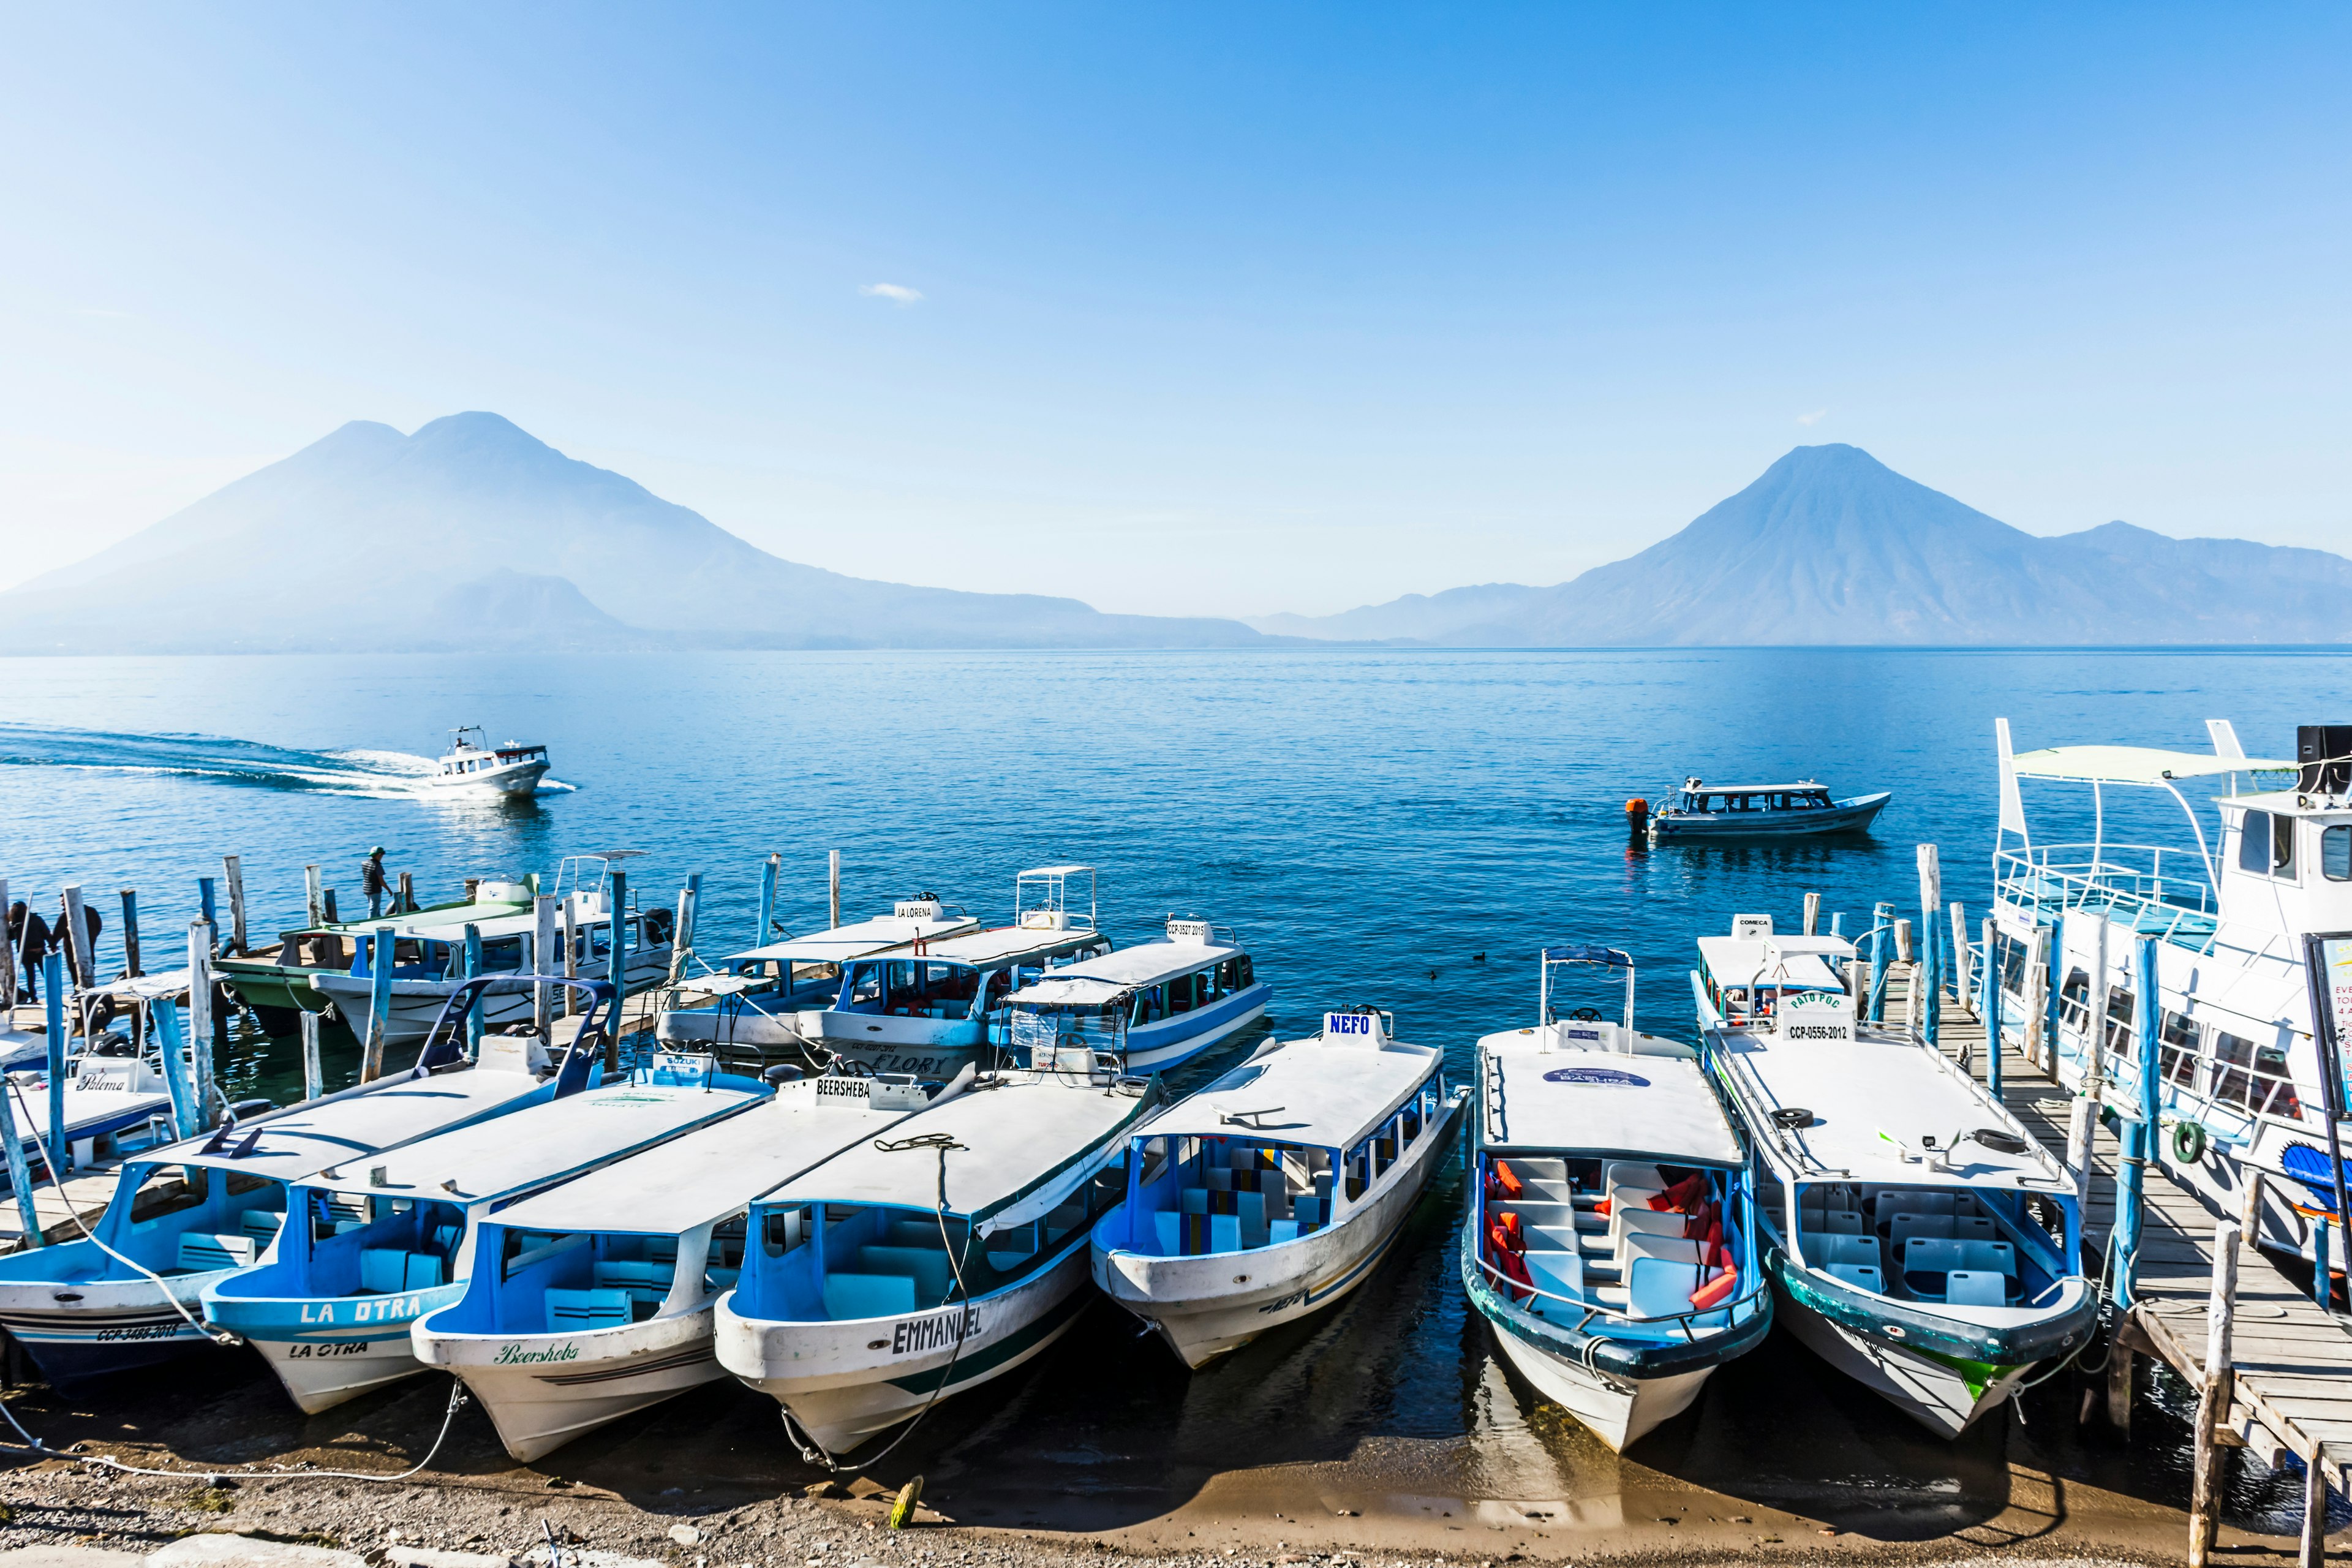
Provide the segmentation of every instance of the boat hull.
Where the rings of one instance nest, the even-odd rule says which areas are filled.
[[[1497,1324],[1495,1336],[1507,1361],[1539,1394],[1565,1408],[1613,1450],[1620,1452],[1695,1403],[1714,1367],[1639,1380],[1608,1378],[1570,1357],[1528,1341]]]
[[[1664,813],[1649,818],[1649,835],[1657,841],[1705,838],[1768,838],[1808,837],[1867,829],[1892,798],[1889,791],[1835,803],[1828,809],[1698,814]]]
[[[385,1041],[393,1046],[422,1042],[459,983],[455,981],[394,980],[392,984],[391,1011]],[[310,983],[316,995],[334,1005],[342,1020],[357,1033],[362,1028],[372,1003],[372,980],[342,973],[312,972]],[[672,949],[665,943],[632,950],[625,965],[627,988],[633,994],[667,980]],[[487,994],[481,1003],[486,1026],[495,1028],[530,1021],[533,1015],[533,997],[526,992]]]
[[[1777,1293],[1782,1320],[1801,1343],[1834,1367],[1874,1391],[1928,1430],[1946,1438],[1955,1438],[1985,1414],[2008,1399],[2030,1369],[2024,1365],[2001,1368],[1989,1384],[1974,1384],[1951,1365],[1877,1337],[1862,1334],[1813,1311],[1782,1291]]]
[[[306,1414],[317,1414],[356,1396],[425,1370],[412,1343],[410,1326],[415,1321],[459,1299],[466,1286],[462,1282],[400,1294],[319,1300],[241,1298],[208,1289],[205,1300],[206,1321],[250,1342],[265,1358],[296,1405]]]
[[[1336,1225],[1282,1244],[1244,1252],[1168,1258],[1100,1247],[1091,1248],[1093,1279],[1103,1293],[1156,1331],[1188,1367],[1195,1369],[1271,1330],[1324,1310],[1357,1288],[1391,1251],[1433,1172],[1450,1151],[1467,1092],[1456,1091],[1443,1120],[1417,1145],[1388,1192]],[[1118,1225],[1126,1216],[1117,1210],[1098,1224],[1097,1231]]]
[[[85,1269],[94,1274],[110,1263],[90,1240],[79,1240],[0,1260],[0,1326],[23,1346],[53,1386],[69,1386],[114,1373],[151,1366],[215,1344],[189,1320],[201,1317],[201,1290],[235,1270],[164,1277],[170,1294],[144,1276],[127,1279],[72,1278]],[[185,1315],[173,1308],[173,1300],[188,1310]]]
[[[715,1356],[715,1308],[606,1329],[541,1335],[436,1333],[429,1320],[420,1320],[411,1335],[419,1362],[446,1368],[460,1377],[487,1410],[508,1453],[520,1462],[532,1462],[587,1432],[727,1375]]]
[[[1272,995],[1271,987],[1260,982],[1181,1018],[1196,1021],[1189,1030],[1171,1029],[1174,1019],[1130,1032],[1125,1061],[1126,1071],[1142,1076],[1170,1070],[1223,1044],[1262,1020]]]
[[[1087,1246],[1083,1238],[1024,1281],[979,1300],[890,1320],[784,1321],[737,1318],[723,1297],[718,1310],[719,1360],[742,1382],[778,1399],[797,1425],[825,1450],[838,1454],[916,1415],[936,1395],[943,1399],[1003,1375],[1026,1363],[1066,1331],[1087,1302]]]
[[[506,796],[533,795],[551,763],[544,761],[530,761],[462,775],[436,776],[432,782],[434,793],[453,795],[487,794]]]

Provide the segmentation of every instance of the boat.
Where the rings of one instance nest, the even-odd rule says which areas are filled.
[[[868,1070],[931,1079],[950,1078],[964,1065],[997,1058],[1009,1047],[1007,1001],[1011,994],[1059,965],[1112,952],[1113,944],[1096,927],[1095,869],[1069,864],[1018,872],[1013,922],[1003,927],[964,930],[935,940],[923,938],[845,963],[837,994],[829,1006],[799,1012],[797,1029],[803,1042]],[[1085,878],[1085,908],[1076,907],[1072,885]]]
[[[719,1362],[744,1383],[776,1398],[806,1456],[844,1452],[946,1397],[1003,1376],[1027,1363],[1066,1331],[1087,1301],[1090,1226],[1125,1195],[1127,1135],[1160,1104],[1156,1081],[1122,1078],[1090,1052],[1075,1048],[1027,1069],[982,1073],[963,1094],[924,1111],[887,1137],[854,1147],[751,1205],[744,1270],[717,1307]]]
[[[1780,1320],[1808,1349],[1948,1439],[2010,1400],[2037,1366],[2062,1362],[2085,1344],[2097,1328],[2098,1300],[2081,1271],[2082,1221],[2073,1177],[1984,1086],[1915,1033],[1860,1022],[1854,994],[1856,949],[1841,937],[1766,936],[1753,963],[1691,973],[1707,1067],[1722,1086],[1750,1142],[1763,1264],[1775,1289]]]
[[[554,1081],[532,1070],[527,1043],[488,1036],[478,1063],[465,1063],[454,1023],[413,1068],[321,1098],[231,1121],[202,1135],[130,1153],[92,1235],[0,1258],[0,1324],[23,1345],[50,1383],[62,1385],[150,1365],[214,1343],[198,1317],[203,1290],[236,1271],[268,1258],[288,1209],[289,1184],[338,1162],[368,1157],[415,1140],[521,1109],[551,1097]]]
[[[2155,973],[2157,1134],[2147,1152],[2168,1174],[2222,1213],[2242,1214],[2252,1173],[2266,1174],[2255,1241],[2274,1251],[2313,1258],[2324,1217],[2341,1237],[2335,1179],[2346,1131],[2329,1125],[2329,1076],[2343,1082],[2344,1066],[2314,1027],[2314,985],[2308,945],[2352,927],[2352,726],[2299,725],[2295,757],[2249,757],[2229,720],[2208,720],[2208,752],[2097,744],[2014,752],[2006,719],[1995,721],[2000,794],[1993,871],[1993,952],[1973,954],[1997,976],[2001,1034],[2011,1042],[2055,1042],[2039,1052],[2064,1087],[2080,1091],[2095,1076],[2102,1100],[2130,1112],[2142,1107],[2137,942],[2149,939]],[[2168,794],[2189,829],[2175,844],[2119,842],[2107,835],[2107,798],[2114,789]],[[2045,781],[2089,792],[2091,837],[2036,837],[2029,828],[2020,781]],[[2216,789],[2209,818],[2181,791],[2199,784]]]
[[[895,902],[890,914],[798,937],[789,937],[727,957],[725,972],[698,978],[680,990],[697,998],[692,1005],[665,1005],[656,1020],[656,1038],[666,1045],[715,1047],[721,1056],[749,1055],[761,1059],[803,1047],[799,1015],[829,1009],[838,994],[843,966],[851,960],[975,930],[978,919],[928,894]]]
[[[1538,1016],[1532,1026],[1485,1035],[1478,1043],[1477,1110],[1472,1120],[1470,1205],[1459,1243],[1465,1289],[1511,1367],[1619,1452],[1694,1404],[1715,1369],[1761,1343],[1771,1324],[1771,1299],[1758,1261],[1754,1172],[1693,1047],[1640,1030],[1634,1023],[1635,964],[1622,950],[1577,943],[1541,952]],[[1622,982],[1622,1010],[1614,1019],[1569,998],[1591,981]]]
[[[745,1216],[751,1202],[966,1088],[971,1069],[945,1086],[835,1075],[782,1082],[772,1100],[504,1208],[482,1224],[483,1255],[518,1259],[504,1269],[477,1269],[457,1302],[416,1321],[410,1333],[419,1361],[453,1371],[483,1404],[510,1457],[526,1464],[612,1421],[727,1375],[715,1355],[715,1302],[739,1279],[749,1240]]]
[[[278,1032],[289,1032],[294,1010],[333,1013],[359,1034],[372,1005],[375,938],[392,936],[394,964],[386,1043],[403,1047],[421,1041],[446,999],[464,980],[467,930],[471,926],[481,943],[483,973],[513,973],[530,969],[537,926],[535,878],[478,879],[471,899],[374,919],[283,931],[275,954],[225,955],[215,962],[215,975]],[[559,867],[556,883],[558,944],[567,911],[577,945],[572,966],[583,978],[608,978],[613,931],[611,869],[620,854],[568,857]],[[673,953],[674,915],[666,906],[625,910],[621,919],[625,986],[632,995],[667,981]],[[500,988],[482,1002],[486,1026],[503,1027],[530,1020],[535,1004],[530,992]],[[560,953],[551,953],[544,968],[551,973],[562,968]]]
[[[1360,1284],[1394,1244],[1427,1183],[1452,1150],[1467,1089],[1447,1087],[1440,1051],[1393,1040],[1391,1016],[1360,1005],[1326,1014],[1318,1037],[1266,1046],[1129,1134],[1124,1201],[1096,1223],[1089,1245],[1093,1279],[1103,1293],[1158,1333],[1187,1365],[1194,1369],[1275,1328],[1323,1310]]]
[[[480,726],[466,726],[451,730],[451,749],[439,758],[431,783],[436,790],[491,793],[508,796],[533,795],[550,765],[546,746],[510,741],[496,748],[489,745]]]
[[[1053,969],[1006,998],[1005,1041],[1018,1059],[1035,1051],[1077,1046],[1115,1055],[1128,1072],[1144,1074],[1169,1071],[1234,1037],[1260,1021],[1274,995],[1271,987],[1255,977],[1252,959],[1233,934],[1201,920],[1171,918],[1162,939],[1086,958]]]
[[[1768,784],[1709,784],[1694,775],[1649,807],[1646,831],[1651,843],[1703,838],[1800,837],[1866,830],[1892,798],[1889,791],[1840,799],[1833,799],[1829,790],[1813,780]]]
[[[171,1095],[158,1063],[131,1046],[119,1055],[83,1050],[69,1058],[61,1098],[65,1135],[73,1165],[81,1166],[170,1138]],[[47,1071],[46,1066],[8,1072],[13,1123],[36,1185],[48,1173],[37,1149],[47,1142],[51,1124]]]
[[[549,1100],[493,1122],[451,1130],[380,1154],[355,1154],[291,1183],[287,1213],[302,1217],[281,1228],[269,1259],[216,1279],[201,1292],[205,1323],[254,1345],[305,1414],[313,1414],[423,1370],[409,1332],[414,1322],[461,1298],[478,1264],[513,1272],[536,1261],[510,1232],[497,1258],[484,1254],[479,1238],[488,1215],[522,1198],[751,1108],[771,1092],[765,1084],[711,1071],[711,1058],[657,1053],[618,1081],[600,1081],[602,1067],[575,1047],[567,1056]]]

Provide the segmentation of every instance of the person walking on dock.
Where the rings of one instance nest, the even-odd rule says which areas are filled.
[[[387,882],[382,858],[386,852],[384,847],[377,846],[373,848],[363,862],[361,874],[362,888],[369,900],[369,920],[382,918],[383,903],[387,889]]]
[[[51,940],[48,925],[37,912],[31,911],[22,900],[10,904],[7,915],[9,937],[14,950],[23,963],[26,1001],[38,1003],[38,980],[41,964]]]

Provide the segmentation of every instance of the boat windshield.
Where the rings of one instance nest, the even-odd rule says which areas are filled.
[[[893,1016],[946,1018],[969,1016],[981,990],[982,971],[971,965],[933,959],[861,960],[847,964],[836,1006],[838,1011]],[[1011,976],[1000,975],[991,994],[1001,992]]]

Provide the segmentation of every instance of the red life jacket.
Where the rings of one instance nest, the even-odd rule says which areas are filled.
[[[1738,1272],[1736,1267],[1726,1267],[1723,1271],[1701,1285],[1689,1298],[1692,1307],[1702,1309],[1717,1307],[1732,1297],[1738,1287]]]

